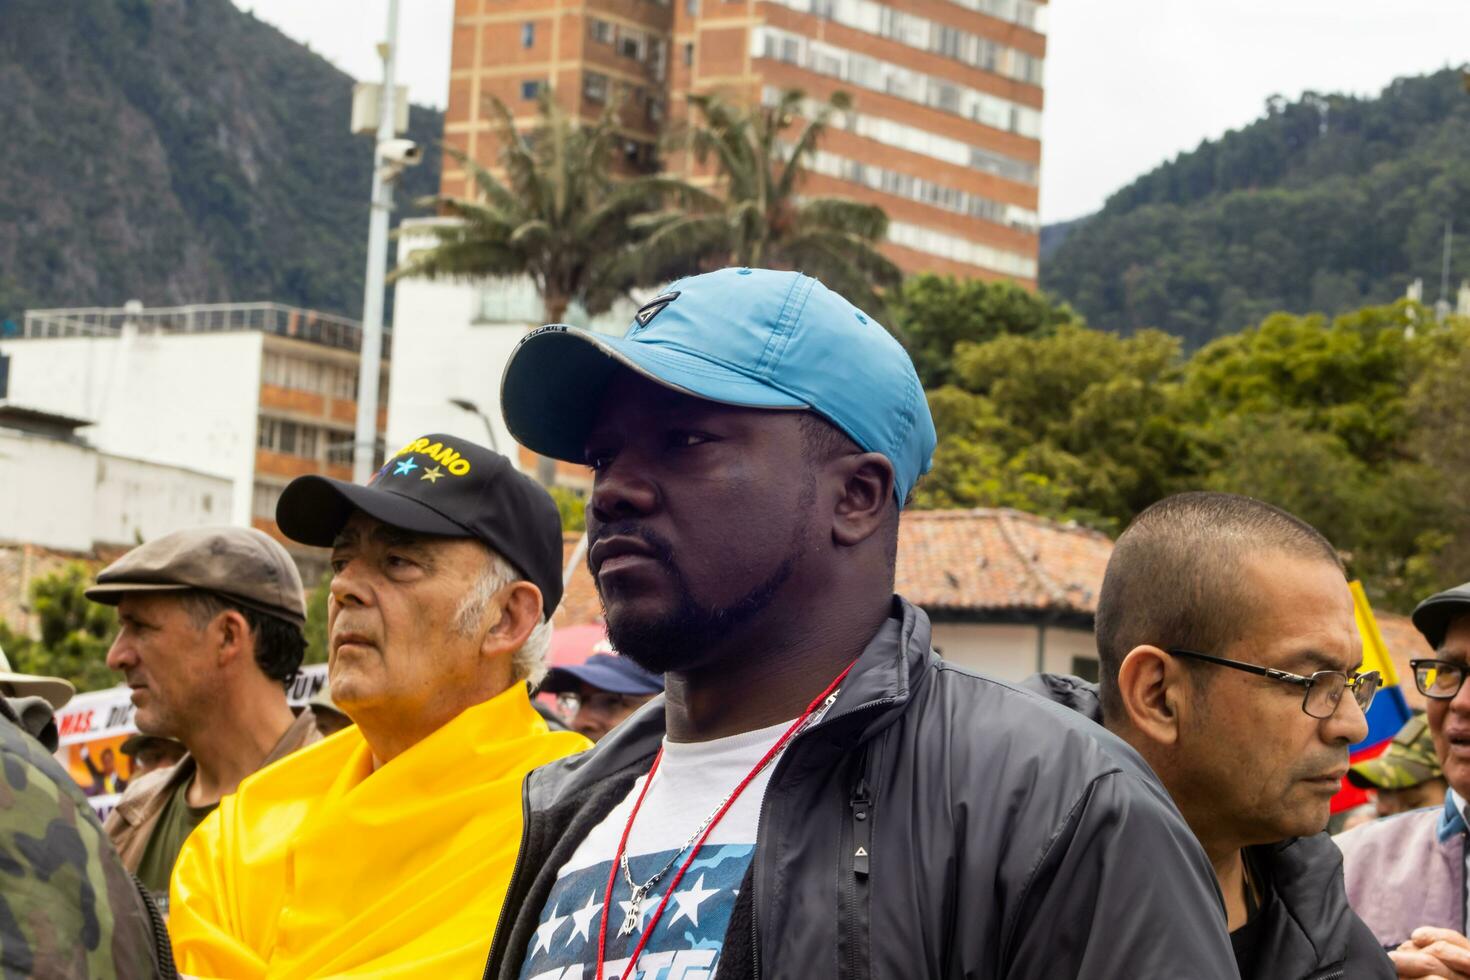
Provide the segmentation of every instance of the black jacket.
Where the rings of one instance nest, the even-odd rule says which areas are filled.
[[[867,646],[825,718],[793,741],[777,764],[762,804],[756,852],[731,919],[719,966],[720,980],[747,978],[1058,978],[1237,977],[1218,889],[1205,855],[1154,776],[1133,749],[1081,716],[1005,684],[959,670],[931,652],[927,616],[898,598],[891,617]],[[588,752],[538,769],[526,779],[524,838],[485,975],[515,979],[558,870],[585,837],[649,767],[665,731],[661,698],[642,709]],[[872,857],[855,859],[860,844]]]
[[[1348,904],[1344,882],[1342,854],[1326,832],[1309,838],[1298,838],[1247,849],[1251,866],[1269,880],[1269,896],[1256,915],[1264,917],[1253,973],[1242,968],[1243,980],[1331,980],[1335,978],[1395,978],[1397,973],[1377,939]],[[1032,675],[1022,685],[1101,723],[1101,708],[1095,685],[1078,678],[1054,675]]]

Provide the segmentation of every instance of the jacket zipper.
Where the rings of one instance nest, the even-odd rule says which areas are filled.
[[[849,803],[851,819],[850,850],[846,861],[848,873],[843,876],[843,907],[847,936],[847,969],[845,975],[852,980],[861,980],[868,976],[863,939],[866,934],[864,903],[869,885],[872,838],[872,797],[866,776],[868,752],[865,747],[859,758],[857,782],[853,789]]]
[[[151,894],[134,873],[128,873],[137,891],[142,898],[147,911],[157,960],[158,977],[162,980],[176,980],[178,975],[165,922]]]
[[[520,844],[510,880],[505,893],[506,899],[502,904],[492,938],[492,946],[482,976],[482,980],[492,980],[491,967],[495,962],[497,953],[505,941],[502,933],[506,920],[510,896],[514,895],[518,881],[523,871],[526,853],[526,844],[530,826],[529,787],[529,773],[522,784],[522,827]]]

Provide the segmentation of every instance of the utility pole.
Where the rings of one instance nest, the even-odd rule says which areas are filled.
[[[353,481],[359,484],[366,483],[374,472],[376,461],[377,421],[382,351],[384,289],[389,215],[393,205],[393,181],[385,171],[383,153],[385,145],[394,139],[396,83],[395,70],[398,16],[398,0],[388,0],[387,40],[380,48],[383,62],[383,82],[378,102],[379,119],[374,150],[369,233],[364,297],[357,410],[353,455]]]

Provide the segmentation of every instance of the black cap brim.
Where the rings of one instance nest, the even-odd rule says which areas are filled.
[[[448,537],[475,537],[471,531],[420,501],[389,491],[314,475],[295,478],[283,491],[277,505],[276,518],[279,527],[286,536],[299,543],[329,548],[354,512],[360,511],[390,526],[413,532]]]
[[[1453,620],[1464,615],[1470,615],[1470,583],[1441,593],[1422,601],[1412,613],[1412,622],[1434,649],[1439,649]]]

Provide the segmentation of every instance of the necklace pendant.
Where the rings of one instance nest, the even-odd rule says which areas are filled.
[[[634,887],[632,891],[629,906],[618,933],[618,938],[624,938],[632,934],[639,927],[641,920],[641,905],[646,891],[641,887]]]

